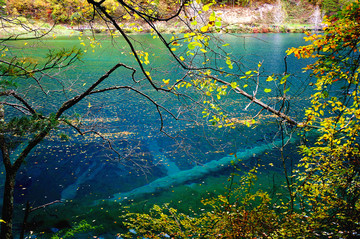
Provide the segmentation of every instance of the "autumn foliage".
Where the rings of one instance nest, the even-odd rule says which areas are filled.
[[[305,139],[305,143],[300,148],[303,156],[298,166],[292,173],[292,177],[297,178],[291,186],[290,196],[295,200],[283,200],[277,207],[266,192],[258,191],[252,192],[248,190],[246,184],[237,191],[232,191],[232,196],[242,195],[235,201],[228,196],[220,196],[204,203],[211,206],[211,210],[196,217],[178,213],[175,209],[166,206],[162,208],[157,206],[148,214],[128,214],[129,220],[128,226],[135,228],[150,238],[161,238],[165,236],[173,238],[194,238],[231,238],[355,238],[360,236],[360,144],[359,132],[360,128],[360,91],[359,87],[360,59],[360,4],[358,0],[345,7],[338,13],[330,17],[324,17],[324,31],[320,34],[307,34],[308,45],[289,49],[287,53],[298,58],[314,58],[314,63],[307,66],[304,70],[309,72],[313,80],[310,84],[314,89],[311,99],[311,106],[305,111],[304,122],[300,124],[302,133],[315,136],[315,140],[311,142]],[[241,178],[240,182],[248,182],[249,188],[255,180],[255,170]]]

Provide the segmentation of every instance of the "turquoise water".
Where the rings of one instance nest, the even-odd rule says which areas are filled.
[[[113,147],[120,153],[121,157],[108,148],[108,143],[93,135],[84,138],[76,134],[75,130],[59,129],[70,136],[70,141],[62,141],[54,134],[35,149],[18,175],[15,202],[20,204],[30,201],[34,206],[60,199],[86,201],[111,200],[139,196],[143,198],[148,194],[157,193],[177,185],[196,183],[207,177],[226,175],[230,172],[229,162],[225,158],[235,159],[233,153],[244,160],[242,168],[245,170],[257,164],[274,166],[264,167],[264,171],[280,172],[282,168],[278,150],[271,144],[275,140],[280,140],[277,136],[278,126],[274,117],[268,116],[262,118],[259,124],[248,127],[239,124],[235,129],[210,127],[201,114],[201,109],[186,104],[185,99],[179,102],[177,98],[169,94],[160,94],[152,90],[143,82],[139,87],[132,83],[128,70],[120,69],[105,82],[101,88],[115,84],[120,85],[131,84],[150,96],[176,114],[180,114],[181,121],[174,120],[169,114],[164,113],[164,130],[174,138],[169,137],[160,132],[160,119],[155,107],[149,101],[135,93],[127,90],[116,91],[87,98],[68,113],[79,113],[85,116],[84,123],[88,129],[94,127],[109,138]],[[81,91],[105,73],[110,67],[119,62],[134,66],[134,61],[126,52],[128,51],[123,41],[112,42],[106,39],[94,54],[89,48],[83,60],[65,72],[52,78],[44,78],[44,86],[49,92],[47,96],[41,91],[28,87],[34,83],[26,79],[21,86],[36,103],[40,105],[40,110],[45,114],[59,106],[60,102],[74,95],[75,90]],[[278,108],[276,86],[264,81],[266,76],[272,74],[282,74],[285,69],[284,57],[287,48],[304,44],[301,34],[251,34],[245,35],[218,36],[230,45],[227,50],[232,53],[233,58],[242,63],[236,71],[244,71],[256,68],[259,62],[263,62],[261,81],[273,89],[271,94],[258,93],[258,97]],[[133,35],[138,46],[156,54],[150,56],[151,64],[147,67],[155,81],[160,82],[164,79],[176,80],[183,72],[171,59],[165,51],[157,48],[161,45],[149,35]],[[287,57],[287,72],[294,74],[289,81],[291,104],[288,112],[296,119],[300,119],[311,91],[305,87],[309,83],[306,75],[301,70],[308,62]],[[256,115],[260,108],[252,104],[245,112],[248,101],[235,94],[231,94],[223,100],[223,107],[233,117],[244,117]],[[76,38],[58,38],[54,40],[46,40],[41,44],[22,50],[41,60],[41,56],[48,48],[59,49],[64,47],[81,46]],[[289,152],[289,165],[298,159],[295,152]],[[255,85],[250,81],[248,91],[253,92]],[[142,79],[141,74],[135,74],[136,81]],[[290,147],[295,151],[296,139]],[[164,180],[171,183],[160,184],[156,183]],[[136,191],[143,191],[136,196]],[[11,112],[9,117],[17,112]]]

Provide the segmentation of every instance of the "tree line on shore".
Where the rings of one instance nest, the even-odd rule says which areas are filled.
[[[30,19],[41,20],[47,22],[54,22],[72,24],[82,23],[92,18],[93,14],[93,6],[86,0],[64,0],[60,1],[54,0],[25,0],[21,1],[13,0],[0,0],[0,11],[4,14],[10,16],[22,16]],[[160,17],[169,13],[176,9],[177,1],[171,0],[158,0],[154,1],[144,0],[131,3],[138,6],[138,8],[149,8]],[[206,4],[211,3],[213,8],[228,7],[232,8],[241,7],[257,7],[263,4],[277,4],[282,3],[275,0],[257,0],[253,1],[249,0],[231,0],[213,1],[207,0],[202,2],[202,4]],[[349,2],[349,0],[296,0],[287,2],[298,4],[297,2],[305,1],[306,2],[320,7],[323,13],[331,14],[336,12],[345,4]],[[128,20],[126,17],[127,13],[126,11],[117,0],[107,0],[102,3],[108,9],[107,11],[115,17],[120,18],[124,21]]]

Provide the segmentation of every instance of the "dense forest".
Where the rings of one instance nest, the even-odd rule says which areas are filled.
[[[86,20],[90,20],[92,16],[93,10],[90,4],[85,0],[65,0],[61,1],[55,0],[25,0],[21,1],[11,0],[2,0],[0,3],[3,12],[8,15],[15,16],[21,15],[22,16],[33,19],[38,19],[49,22],[56,21],[62,23],[73,23],[73,24],[86,22]],[[308,4],[315,6],[320,6],[323,13],[330,14],[334,13],[340,9],[345,4],[350,0],[287,0],[285,1],[281,1],[283,5],[287,5],[288,11],[302,11],[304,7]],[[256,8],[264,4],[279,4],[279,1],[275,0],[254,0],[256,1],[246,0],[213,1],[207,0],[209,1],[203,1],[204,4],[213,3],[212,8],[219,8],[223,7],[232,8]],[[140,8],[151,8],[155,13],[164,14],[171,12],[177,5],[172,1],[161,0],[151,1],[147,1],[136,1],[132,4],[136,5]],[[115,0],[107,0],[104,3],[110,13],[119,18],[123,17],[127,14],[124,9],[120,7],[119,3]],[[122,21],[126,21],[125,17]]]

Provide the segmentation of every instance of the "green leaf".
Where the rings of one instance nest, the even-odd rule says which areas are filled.
[[[329,97],[329,93],[327,91],[323,91],[322,94],[324,98],[325,98]]]
[[[197,21],[195,20],[191,22],[191,25],[196,26],[197,25]]]
[[[188,47],[190,50],[194,50],[196,46],[201,47],[203,46],[201,43],[194,41],[192,43],[191,41],[188,45]]]
[[[195,43],[194,45],[192,41],[191,43],[188,44],[188,48],[191,50],[194,50],[195,48]]]

